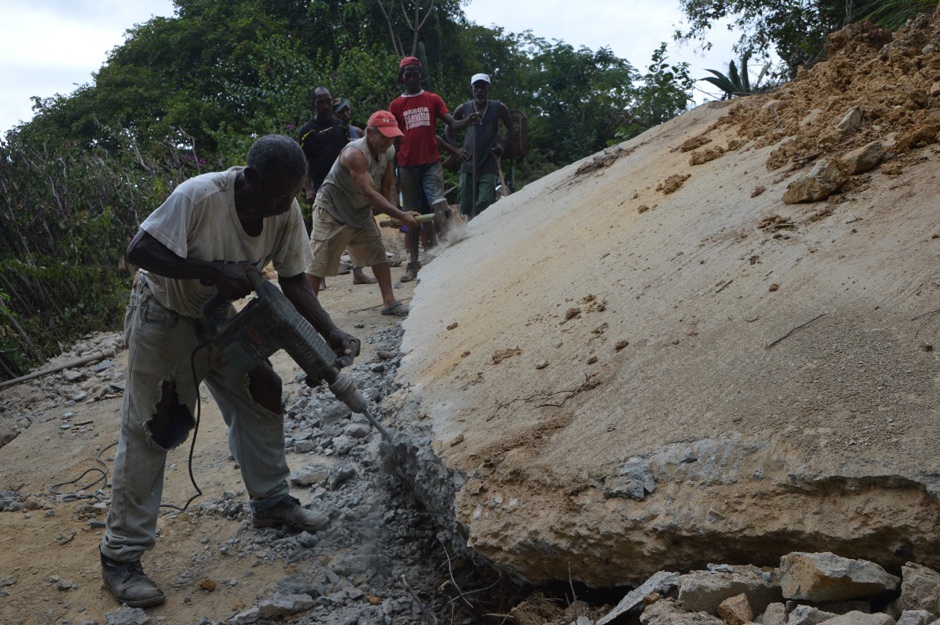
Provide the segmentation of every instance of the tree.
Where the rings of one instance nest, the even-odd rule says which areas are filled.
[[[544,158],[555,163],[567,163],[604,148],[615,135],[623,111],[628,109],[633,99],[633,82],[637,76],[635,69],[628,62],[613,55],[609,48],[601,48],[595,52],[586,47],[576,49],[560,40],[552,43],[526,32],[519,45],[523,57],[519,88],[526,96],[526,101],[521,103],[529,118],[529,145]]]
[[[0,243],[0,376],[15,375],[89,329],[114,326],[120,318],[128,277],[121,267],[123,251],[141,221],[183,178],[242,163],[254,137],[273,132],[291,135],[310,117],[310,89],[321,84],[350,99],[361,123],[372,111],[385,107],[398,94],[397,71],[401,54],[423,50],[429,86],[453,107],[470,97],[469,76],[482,70],[494,78],[494,97],[527,115],[529,155],[515,163],[516,183],[523,184],[685,111],[691,85],[685,64],[669,64],[661,45],[644,76],[606,47],[596,50],[468,24],[456,0],[177,0],[175,18],[156,18],[132,28],[89,83],[70,94],[35,99],[36,118],[7,133],[0,145],[0,230],[7,235]]]
[[[767,59],[772,49],[784,63],[782,74],[792,78],[800,66],[811,66],[824,58],[826,38],[831,33],[854,21],[869,19],[884,27],[898,28],[907,19],[919,13],[931,11],[938,5],[936,0],[809,0],[679,0],[688,22],[688,29],[675,33],[678,40],[700,40],[708,47],[707,34],[714,24],[725,19],[731,20],[728,28],[741,32],[741,36],[734,49],[739,55],[750,54],[757,58]]]
[[[667,64],[666,44],[662,42],[652,55],[650,64],[637,89],[634,103],[624,126],[618,130],[618,138],[626,139],[635,136],[648,129],[679,115],[688,109],[694,81],[689,74],[689,63],[681,62],[673,65]]]

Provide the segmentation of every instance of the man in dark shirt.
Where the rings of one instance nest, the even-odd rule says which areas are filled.
[[[341,122],[333,113],[333,100],[328,88],[319,85],[313,91],[311,100],[317,114],[300,129],[298,139],[307,161],[307,176],[304,183],[306,201],[311,205],[314,201],[316,193],[337,157],[349,140],[346,130]]]
[[[304,183],[306,202],[312,206],[318,190],[337,157],[350,140],[354,138],[349,134],[348,119],[345,124],[334,112],[334,101],[329,90],[323,86],[317,86],[312,93],[312,102],[316,115],[301,128],[298,139],[307,161],[307,174]],[[360,263],[350,254],[354,284],[376,284],[376,279],[365,274]],[[321,281],[320,289],[326,288],[325,280]]]
[[[472,100],[457,107],[453,115],[454,120],[461,120],[475,113],[479,116],[479,121],[466,132],[464,147],[461,151],[463,162],[460,175],[460,210],[468,219],[472,219],[496,200],[495,190],[498,178],[499,159],[511,141],[515,131],[513,120],[510,111],[504,103],[489,99],[490,77],[482,72],[471,76]],[[446,130],[447,139],[453,144],[455,139],[452,127],[448,126]],[[498,126],[501,121],[506,130],[504,138],[499,141]]]

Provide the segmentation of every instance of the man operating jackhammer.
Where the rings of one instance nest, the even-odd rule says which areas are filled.
[[[204,380],[228,427],[229,449],[237,463],[251,501],[254,527],[291,527],[315,532],[330,522],[325,513],[304,508],[288,491],[289,470],[285,456],[281,380],[266,360],[245,375],[234,368],[217,350],[203,349],[207,336],[201,307],[217,293],[233,301],[253,291],[248,275],[273,262],[284,295],[339,356],[359,354],[359,341],[339,329],[319,303],[304,272],[312,257],[296,195],[300,191],[307,166],[303,151],[294,139],[270,134],[255,141],[248,154],[247,166],[201,175],[182,183],[143,223],[128,248],[127,259],[141,268],[125,317],[125,337],[128,348],[127,380],[121,413],[119,445],[114,462],[111,505],[99,550],[104,584],[118,601],[137,608],[162,604],[166,597],[142,570],[141,555],[154,547],[167,452],[183,443],[197,423],[198,385]]]

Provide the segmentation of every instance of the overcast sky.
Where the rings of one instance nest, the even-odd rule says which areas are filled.
[[[58,94],[69,95],[80,85],[90,82],[92,73],[100,68],[110,50],[123,43],[126,30],[155,16],[173,16],[172,0],[0,0],[0,135],[20,121],[28,121],[32,116],[31,96],[48,97]],[[690,61],[696,79],[706,75],[705,68],[725,70],[727,62],[733,58],[731,48],[734,38],[722,29],[713,30],[714,49],[705,58],[691,45],[679,46],[670,39],[681,18],[678,0],[472,0],[464,9],[470,20],[484,26],[500,26],[511,32],[529,31],[548,40],[562,40],[576,47],[584,45],[592,49],[608,46],[618,56],[626,59],[639,70],[644,70],[654,49],[662,42],[669,43],[670,59]]]

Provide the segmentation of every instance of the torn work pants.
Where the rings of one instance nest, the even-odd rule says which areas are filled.
[[[179,315],[159,305],[147,287],[144,278],[140,278],[133,290],[125,318],[125,338],[128,349],[127,376],[122,408],[119,441],[112,475],[112,500],[100,549],[105,556],[121,562],[132,562],[154,546],[168,448],[181,445],[193,423],[197,398],[197,388],[191,363],[195,364],[195,379],[206,384],[219,407],[228,429],[229,448],[240,469],[248,493],[256,509],[264,509],[287,494],[289,473],[284,450],[283,417],[258,404],[250,395],[248,375],[233,370],[215,349],[201,348],[191,360],[194,350],[205,341],[200,320]],[[167,387],[178,396],[171,438],[165,447],[155,441],[149,425],[156,412],[156,406]]]

